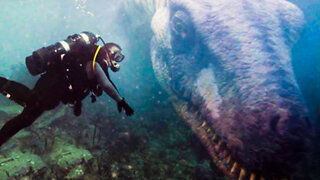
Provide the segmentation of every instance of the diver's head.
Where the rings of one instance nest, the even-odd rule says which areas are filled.
[[[106,49],[108,58],[109,60],[108,59],[110,66],[111,70],[115,72],[119,71],[120,67],[119,63],[123,60],[125,56],[122,53],[121,55],[121,50],[122,50],[120,46],[114,43],[106,43],[104,47]]]

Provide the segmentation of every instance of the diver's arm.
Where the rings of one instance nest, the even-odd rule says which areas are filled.
[[[108,78],[99,64],[100,63],[95,63],[95,74],[92,70],[91,73],[94,73],[94,75],[96,78],[98,82],[101,86],[105,93],[107,94],[118,103],[119,102],[123,99],[120,95],[116,89],[112,84]],[[92,63],[91,66],[90,68],[92,68]]]
[[[96,78],[98,82],[101,86],[102,88],[105,92],[107,94],[117,102],[117,107],[119,112],[121,112],[123,108],[124,110],[126,115],[129,116],[130,116],[134,114],[134,110],[126,103],[125,99],[121,97],[117,90],[111,81],[107,76],[104,71],[99,64],[100,63],[95,63],[95,72],[93,72],[92,61],[87,64],[86,69],[88,74],[88,78],[91,79]]]

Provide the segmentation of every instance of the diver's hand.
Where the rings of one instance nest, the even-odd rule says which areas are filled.
[[[121,98],[123,99],[119,102],[117,104],[118,109],[119,113],[122,111],[122,107],[124,110],[126,115],[129,116],[133,115],[134,114],[134,110],[127,104],[124,98]]]

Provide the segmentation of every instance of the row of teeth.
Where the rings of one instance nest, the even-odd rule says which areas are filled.
[[[220,138],[210,127],[206,121],[204,121],[199,125],[198,126],[197,131],[201,132],[202,136],[201,139],[204,144],[208,147],[209,151],[210,154],[214,157],[213,159],[216,164],[227,174],[229,178],[233,179],[242,180],[262,180],[269,179],[264,177],[253,172],[251,172],[251,173],[244,168],[237,162],[233,160],[230,154],[223,143]],[[270,179],[275,180],[287,180],[290,178],[270,178]],[[203,130],[205,131],[203,134]]]
[[[234,160],[231,155],[226,148],[224,144],[219,136],[210,126],[204,119],[199,111],[200,110],[193,109],[192,105],[188,103],[182,103],[181,102],[173,105],[181,104],[179,106],[175,106],[176,109],[182,116],[190,125],[194,132],[198,135],[202,142],[202,143],[206,145],[209,152],[212,157],[214,162],[230,179],[235,180],[292,180],[292,177],[288,178],[287,177],[283,178],[279,178],[267,176],[263,176],[258,173],[249,171],[242,167],[241,164]],[[199,120],[204,120],[202,123],[199,123]],[[178,102],[180,100],[174,99]]]

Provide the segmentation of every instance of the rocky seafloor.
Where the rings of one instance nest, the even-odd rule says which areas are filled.
[[[31,126],[21,131],[2,147],[0,151],[0,179],[100,179],[224,179],[223,175],[217,172],[209,157],[199,141],[184,122],[177,117],[173,111],[169,109],[168,105],[158,105],[157,111],[148,113],[138,113],[131,119],[118,114],[114,106],[103,112],[96,110],[104,106],[103,102],[92,106],[78,118],[73,116],[71,107],[61,106],[52,111],[45,113]],[[22,108],[3,99],[0,108],[0,119],[1,125],[12,117],[21,112]],[[98,112],[88,113],[94,109]]]

